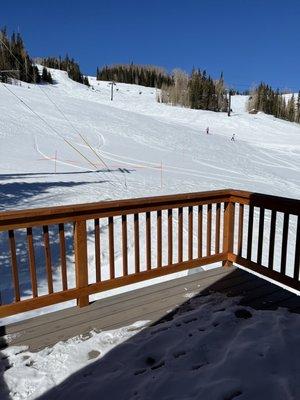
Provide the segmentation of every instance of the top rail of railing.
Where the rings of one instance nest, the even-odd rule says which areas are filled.
[[[170,195],[120,200],[106,201],[73,205],[40,208],[12,211],[6,211],[0,212],[0,230],[30,227],[34,225],[38,226],[44,224],[68,222],[72,220],[91,219],[95,217],[105,217],[117,215],[125,215],[133,212],[141,212],[154,211],[172,208],[229,201],[246,204],[251,204],[253,206],[262,207],[280,212],[287,212],[291,214],[300,215],[300,200],[252,192],[230,189],[223,189],[212,191]]]
[[[54,224],[68,222],[78,220],[84,220],[109,216],[130,214],[134,212],[141,213],[139,212],[156,211],[166,209],[197,205],[228,201],[232,191],[231,189],[224,189],[212,191],[150,197],[108,201],[71,205],[30,209],[25,210],[9,211],[0,212],[0,230],[4,230],[37,226],[45,224]]]

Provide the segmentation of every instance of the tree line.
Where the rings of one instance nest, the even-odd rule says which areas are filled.
[[[11,82],[11,79],[18,79],[25,82],[30,83],[52,82],[51,74],[44,69],[41,76],[38,68],[34,64],[27,52],[22,38],[19,33],[14,33],[9,37],[5,28],[0,31],[0,77],[3,83]]]
[[[220,78],[214,81],[211,76],[207,75],[206,71],[202,71],[199,69],[193,69],[192,73],[189,75],[185,72],[177,69],[173,71],[171,84],[166,84],[162,85],[161,92],[157,95],[157,100],[162,103],[167,103],[173,105],[177,105],[187,107],[194,109],[200,109],[214,111],[227,111],[228,103],[223,75],[221,74]]]
[[[105,66],[102,68],[97,68],[96,74],[97,80],[112,81],[116,81],[122,83],[135,84],[150,87],[154,87],[161,88],[163,84],[171,85],[172,81],[172,77],[167,74],[163,68],[158,67],[149,65],[150,66],[135,65],[132,63],[130,64],[122,64],[109,66]]]
[[[300,90],[296,98],[294,94],[288,99],[284,95],[277,90],[273,90],[270,86],[262,82],[258,87],[254,88],[250,93],[247,107],[249,112],[256,111],[260,111],[288,121],[300,123]]]
[[[40,59],[39,62],[45,67],[57,69],[65,71],[68,73],[69,78],[77,82],[90,86],[89,83],[88,78],[82,74],[79,64],[72,58],[70,58],[67,54],[63,59],[61,56],[57,57],[49,57]]]
[[[31,59],[25,47],[24,42],[20,33],[12,33],[10,38],[5,27],[0,32],[0,80],[5,83],[9,82],[13,79],[17,79],[24,82],[31,83],[47,83],[52,84],[53,80],[50,72],[46,68],[53,68],[67,71],[70,78],[78,82],[89,86],[88,78],[82,74],[78,63],[71,59],[66,54],[65,58],[59,57],[55,57],[41,58],[34,60]],[[35,61],[43,65],[41,72],[35,64]]]

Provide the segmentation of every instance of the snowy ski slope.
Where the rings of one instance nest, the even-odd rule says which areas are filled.
[[[27,104],[22,103],[0,83],[0,209],[4,210],[89,202],[104,200],[226,188],[242,189],[296,198],[300,198],[300,125],[279,120],[263,114],[251,115],[245,112],[246,96],[234,96],[232,100],[233,115],[229,117],[224,113],[194,110],[160,104],[156,100],[156,89],[117,83],[114,89],[114,101],[110,100],[110,85],[90,77],[91,89],[70,80],[64,71],[50,70],[56,85],[36,86],[22,83],[22,86],[6,86]],[[116,243],[116,269],[121,268],[121,251]],[[45,278],[39,280],[39,294],[46,290]],[[288,257],[293,255],[294,243],[291,239],[288,244]],[[94,258],[89,256],[90,274],[94,274]],[[295,222],[291,218],[290,225],[292,238],[295,233]],[[1,282],[2,292],[7,285],[5,277]],[[103,254],[103,269],[107,261],[107,254]],[[129,264],[133,257],[132,246],[129,252]],[[229,141],[234,132],[236,136],[236,142]],[[42,260],[43,254],[37,254],[37,261]],[[210,129],[210,135],[205,134],[207,125]],[[8,266],[6,279],[11,279]],[[71,273],[70,279],[74,284],[74,277]],[[282,224],[282,219],[278,218],[278,225]],[[129,237],[132,228],[129,223]],[[68,304],[55,306],[60,308]],[[45,312],[45,309],[33,313]]]
[[[61,135],[59,136],[31,112],[0,84],[0,172],[2,189],[0,206],[2,210],[52,205],[190,191],[197,191],[231,187],[299,198],[300,188],[300,126],[262,114],[248,115],[244,109],[247,98],[243,96],[233,96],[233,115],[229,118],[226,114],[180,108],[157,103],[155,89],[118,83],[115,88],[114,101],[110,102],[110,88],[107,82],[99,82],[90,77],[94,90],[70,80],[64,71],[51,70],[57,84],[39,87],[22,83],[22,87],[8,86]],[[86,139],[113,172],[109,172],[80,136],[79,132]],[[47,97],[48,95],[72,123],[73,128]],[[62,137],[80,150],[90,163],[65,142]],[[230,142],[232,133],[236,133],[237,143]],[[209,125],[211,135],[205,135],[205,129]],[[122,173],[118,168],[126,168],[130,173]],[[162,184],[161,189],[161,161],[163,165]],[[102,172],[92,173],[96,166]],[[54,157],[57,151],[56,174]]]

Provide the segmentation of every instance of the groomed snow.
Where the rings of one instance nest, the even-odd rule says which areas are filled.
[[[42,400],[71,400],[98,399],[123,400],[133,399],[146,400],[158,399],[249,400],[295,400],[300,398],[300,367],[299,363],[300,351],[299,325],[300,316],[289,313],[285,308],[274,311],[264,311],[238,306],[239,298],[227,298],[222,295],[213,294],[202,297],[193,297],[195,293],[184,293],[183,302],[191,297],[188,304],[170,320],[151,327],[145,327],[145,322],[140,322],[128,327],[106,332],[92,332],[85,338],[76,337],[36,353],[32,353],[21,347],[14,347],[3,350],[0,368],[6,369],[3,376],[12,400],[33,399],[38,397]]]

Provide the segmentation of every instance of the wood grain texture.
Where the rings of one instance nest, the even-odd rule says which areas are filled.
[[[27,235],[28,253],[29,265],[31,282],[32,290],[32,294],[33,298],[38,296],[37,283],[36,271],[35,260],[35,256],[33,240],[33,231],[31,227],[27,228]]]
[[[95,264],[96,282],[102,281],[101,280],[101,266],[100,239],[100,224],[99,219],[94,219],[94,223],[95,247]]]
[[[18,266],[16,252],[16,248],[14,232],[13,230],[9,230],[8,232],[11,260],[13,282],[15,297],[15,302],[20,301],[20,296],[19,279]]]

